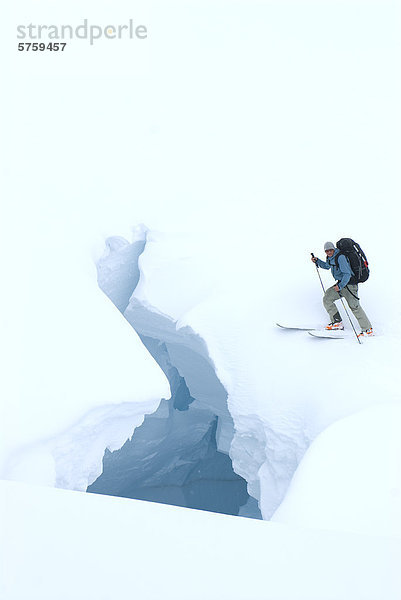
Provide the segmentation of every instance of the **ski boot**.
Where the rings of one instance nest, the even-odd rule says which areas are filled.
[[[344,325],[343,327],[342,321],[336,321],[329,323],[325,328],[325,330],[335,331],[338,330],[344,330]]]
[[[373,328],[369,328],[369,329],[362,331],[358,335],[358,337],[373,337],[374,335]]]

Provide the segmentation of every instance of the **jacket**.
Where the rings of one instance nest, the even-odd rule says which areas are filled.
[[[320,259],[317,260],[317,265],[322,268],[327,270],[330,269],[334,278],[338,281],[338,286],[340,290],[344,288],[348,283],[353,274],[350,265],[349,261],[346,256],[340,253],[339,249],[336,249],[332,257],[330,259],[328,256],[325,262]],[[336,265],[335,258],[339,253],[340,255],[338,258],[338,269]]]

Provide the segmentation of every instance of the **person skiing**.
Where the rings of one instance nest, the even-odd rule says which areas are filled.
[[[372,325],[359,302],[358,293],[358,285],[353,285],[348,283],[353,274],[348,258],[337,249],[332,242],[326,242],[323,247],[327,257],[325,262],[314,256],[310,259],[319,267],[325,269],[331,269],[333,277],[337,280],[337,284],[327,289],[323,297],[323,304],[330,317],[331,321],[325,328],[327,330],[344,330],[341,317],[335,304],[341,297],[345,298],[361,328],[361,332],[358,336],[369,336],[373,335],[373,330]]]

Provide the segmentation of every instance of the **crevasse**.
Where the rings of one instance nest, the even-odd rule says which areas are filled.
[[[162,399],[157,411],[145,417],[143,424],[135,430],[133,437],[118,451],[105,453],[102,475],[87,488],[89,492],[100,493],[149,500],[237,515],[261,518],[256,499],[248,494],[246,481],[233,468],[230,451],[234,435],[234,424],[227,405],[227,392],[218,378],[204,340],[188,326],[177,329],[176,322],[153,307],[147,306],[136,298],[134,292],[140,277],[139,259],[146,246],[146,231],[140,239],[131,244],[122,238],[108,238],[107,243],[108,252],[98,263],[98,282],[101,289],[124,315],[168,378],[171,390],[171,399]]]

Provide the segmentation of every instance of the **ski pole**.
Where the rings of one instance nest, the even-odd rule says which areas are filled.
[[[356,331],[349,314],[345,306],[343,298],[342,298],[340,293],[339,293],[343,308],[344,308],[345,312],[346,313],[351,325],[357,339],[358,343],[362,345],[362,343]]]
[[[325,293],[325,289],[320,275],[319,270],[317,263],[315,263],[317,273],[322,287],[324,293]],[[312,251],[311,254],[312,258],[315,258],[314,254]]]
[[[356,337],[359,344],[362,345],[362,343],[357,334],[349,314],[345,306],[344,301],[340,293],[340,297],[345,313],[346,313],[351,325]],[[319,279],[324,293],[325,293],[325,289],[321,278],[320,275],[317,264],[315,263],[316,268]],[[315,258],[314,253],[311,253],[312,258]]]

